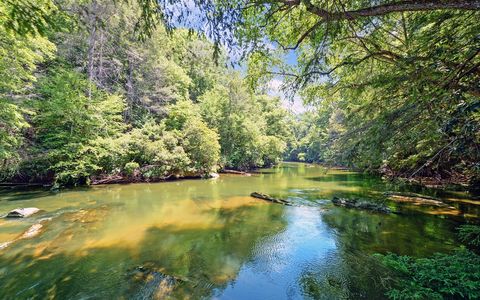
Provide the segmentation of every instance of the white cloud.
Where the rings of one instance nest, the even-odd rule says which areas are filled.
[[[306,109],[303,104],[302,99],[297,95],[294,96],[293,101],[287,97],[282,89],[283,81],[279,78],[273,78],[268,84],[268,94],[272,96],[277,96],[281,98],[282,102],[282,106],[294,113],[303,113]]]

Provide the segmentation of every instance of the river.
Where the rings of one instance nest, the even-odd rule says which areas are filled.
[[[455,235],[456,227],[467,219],[475,219],[479,213],[478,201],[469,200],[470,195],[460,192],[448,192],[393,185],[374,177],[341,170],[327,170],[319,166],[297,163],[284,163],[279,166],[247,176],[225,174],[216,179],[99,186],[54,192],[43,190],[4,190],[0,192],[0,215],[18,207],[39,207],[42,212],[25,219],[0,219],[0,244],[15,241],[0,250],[0,299],[48,298],[63,299],[348,299],[383,299],[390,275],[372,254],[391,252],[418,257],[428,256],[435,252],[450,252],[458,245]],[[387,215],[335,207],[330,201],[333,196],[366,198],[383,202],[385,191],[409,191],[440,197],[456,208],[448,212],[435,208],[387,202],[390,207],[404,213]],[[296,206],[284,206],[248,197],[253,190],[291,200]],[[43,224],[37,235],[21,239],[17,238],[34,224]]]

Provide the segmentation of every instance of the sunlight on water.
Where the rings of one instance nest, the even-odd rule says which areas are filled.
[[[392,252],[424,257],[438,251],[450,251],[455,247],[454,232],[459,221],[478,216],[478,203],[462,193],[440,194],[432,190],[420,191],[412,187],[395,187],[375,178],[351,172],[325,169],[320,167],[302,164],[285,163],[276,168],[263,170],[251,176],[223,175],[217,180],[188,180],[149,184],[114,185],[68,190],[56,193],[47,191],[5,191],[0,194],[0,215],[18,207],[39,207],[41,212],[27,219],[12,220],[0,219],[0,244],[9,243],[0,253],[0,299],[22,299],[31,297],[68,299],[99,298],[152,299],[159,298],[278,299],[301,299],[382,298],[384,291],[379,280],[386,272],[370,254]],[[428,193],[447,200],[455,209],[446,210],[394,203],[390,206],[407,213],[400,215],[383,215],[334,207],[330,201],[333,196],[369,198],[374,201],[381,200],[385,191],[404,189]],[[296,206],[288,207],[248,197],[254,190],[291,200]],[[34,237],[21,238],[22,234],[34,224],[43,224]]]

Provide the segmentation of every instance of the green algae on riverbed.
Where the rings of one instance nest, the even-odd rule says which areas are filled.
[[[369,198],[373,201],[382,200],[383,192],[395,190],[426,193],[445,199],[452,196],[444,192],[389,185],[376,178],[347,171],[333,170],[327,172],[322,168],[311,165],[286,163],[276,168],[267,169],[248,177],[227,174],[213,180],[188,180],[148,184],[112,185],[52,192],[34,191],[29,192],[7,191],[0,193],[0,214],[17,207],[38,207],[44,212],[24,220],[0,220],[0,243],[11,240],[42,219],[51,218],[37,237],[17,241],[0,252],[0,299],[50,298],[60,299],[106,298],[145,299],[159,297],[177,299],[182,298],[257,299],[347,298],[364,299],[383,298],[385,292],[382,282],[386,272],[370,254],[393,252],[398,254],[424,257],[436,252],[448,252],[456,247],[455,229],[466,217],[478,215],[478,205],[467,202],[448,202],[461,213],[456,215],[428,215],[429,207],[416,207],[395,203],[388,204],[406,213],[401,215],[385,215],[334,207],[330,200],[333,196]],[[293,207],[272,204],[249,196],[252,191],[259,191],[299,204]],[[149,271],[135,280],[131,276],[133,269],[148,265]],[[183,279],[172,285],[159,287],[165,275]],[[455,198],[468,200],[468,195],[456,194]]]

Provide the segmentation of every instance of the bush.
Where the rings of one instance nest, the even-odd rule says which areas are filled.
[[[136,170],[138,170],[140,166],[138,163],[134,162],[128,162],[124,167],[123,169],[124,173],[128,176],[133,176]]]
[[[475,248],[480,248],[480,226],[476,225],[463,225],[458,228],[459,234],[459,239],[466,244]]]
[[[216,132],[208,128],[204,122],[200,120],[191,120],[186,123],[182,131],[183,137],[183,146],[191,162],[190,167],[190,172],[193,172],[194,174],[207,175],[212,172],[216,171],[220,156],[220,145],[218,141],[219,138]]]
[[[480,295],[480,256],[468,250],[463,249],[457,251],[453,254],[436,254],[430,258],[415,259],[407,256],[399,256],[392,253],[382,257],[383,263],[395,271],[400,276],[400,280],[387,292],[387,296],[392,299],[478,299]]]

